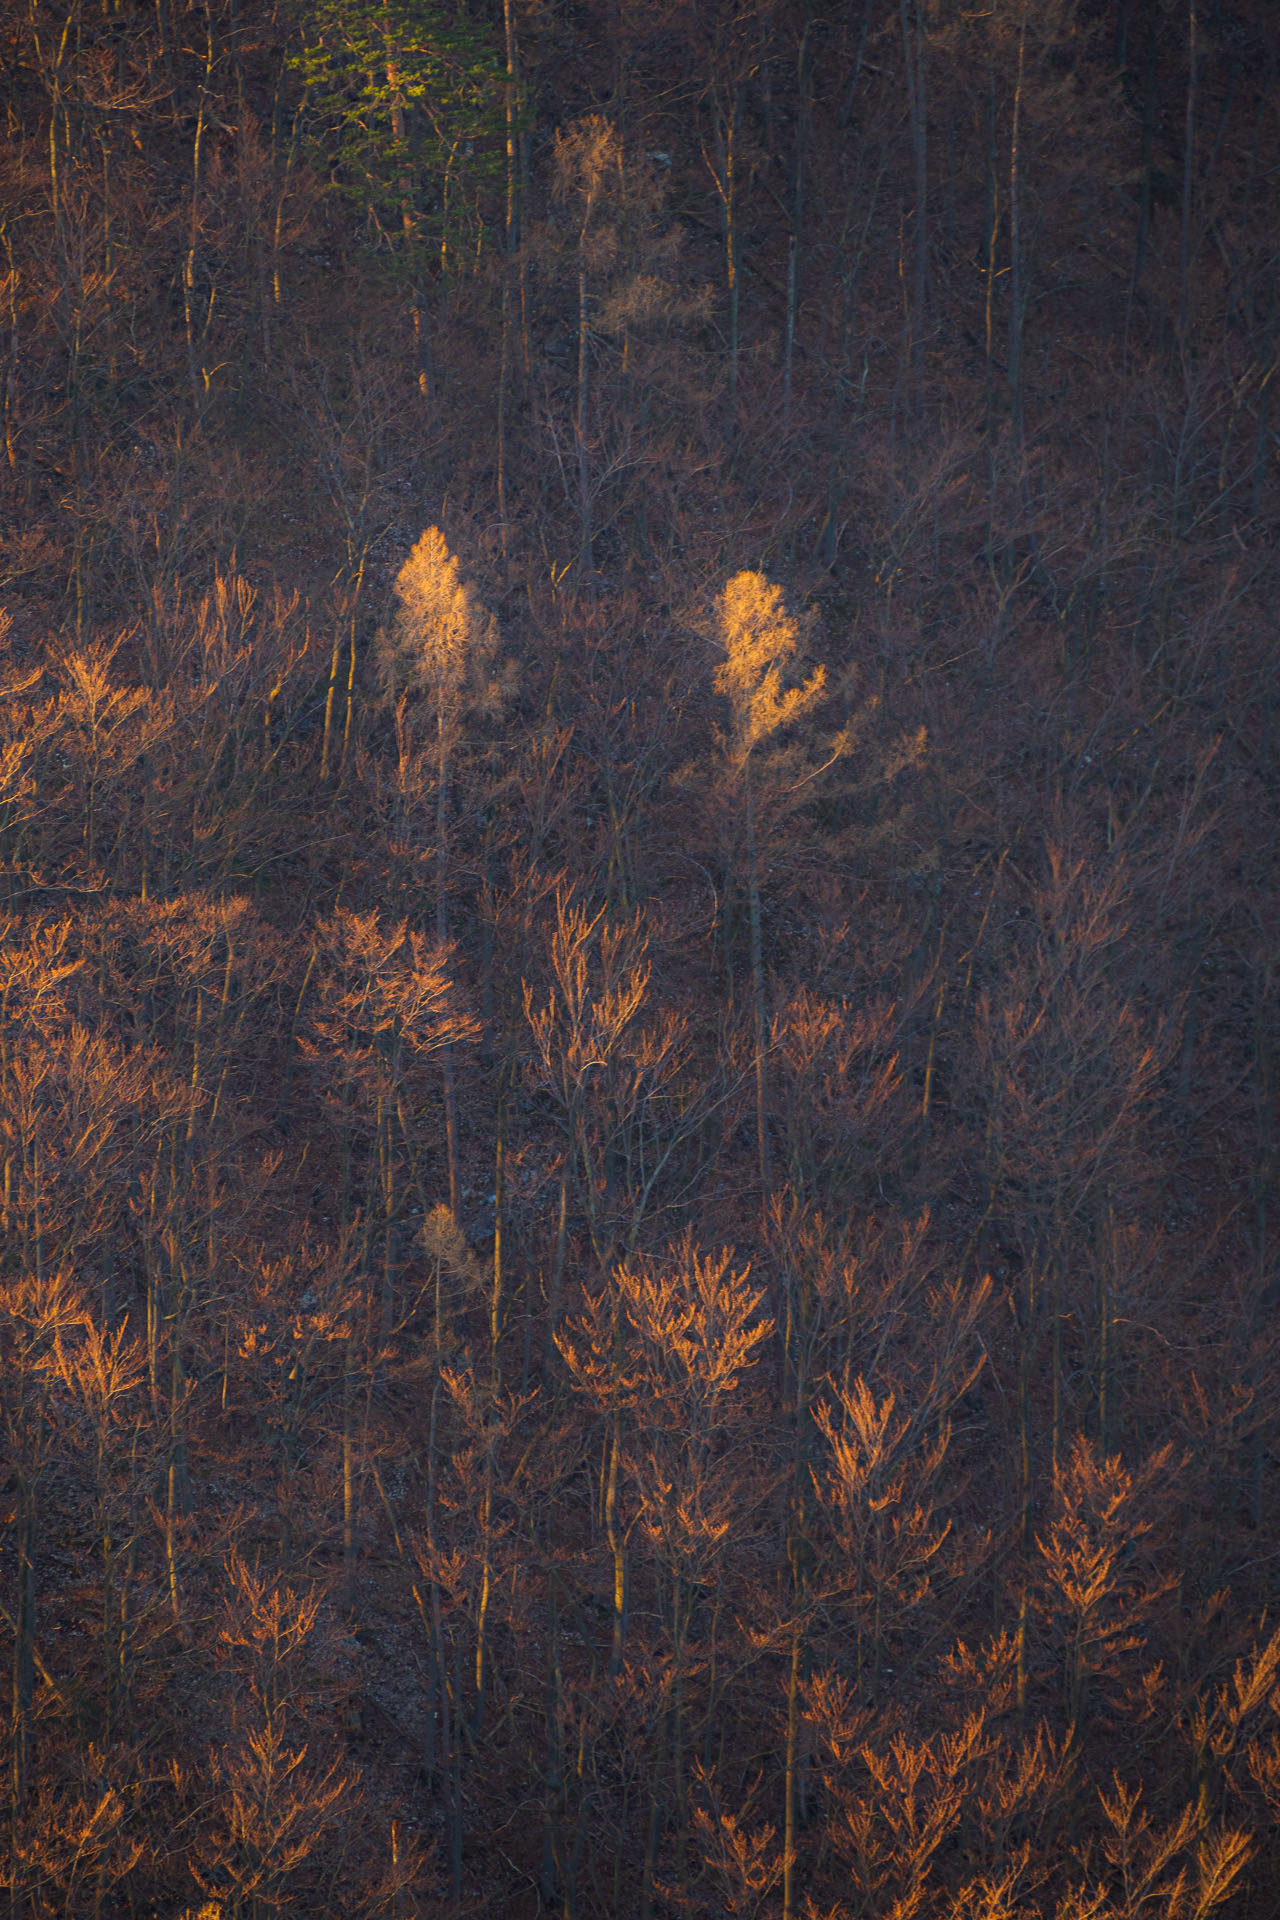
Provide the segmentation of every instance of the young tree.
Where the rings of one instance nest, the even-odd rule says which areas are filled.
[[[807,625],[786,609],[783,591],[758,572],[742,571],[732,577],[715,603],[715,637],[723,658],[716,671],[715,686],[729,701],[730,725],[724,743],[724,768],[728,787],[741,806],[746,848],[758,1164],[762,1203],[767,1204],[770,1182],[766,1073],[766,1016],[761,927],[760,874],[756,827],[756,772],[768,742],[813,711],[826,691],[826,672],[820,665],[803,683],[787,686]],[[843,749],[838,740],[832,758]]]
[[[378,633],[378,666],[384,692],[393,704],[403,699],[410,723],[424,710],[434,739],[437,783],[436,810],[438,888],[436,906],[438,937],[447,936],[444,924],[450,768],[467,715],[497,712],[512,690],[512,673],[498,670],[499,633],[495,621],[482,605],[473,587],[462,580],[458,558],[451,553],[440,529],[433,525],[422,534],[396,578],[397,610],[390,629]]]
[[[390,630],[378,634],[379,673],[386,695],[395,705],[398,725],[411,730],[416,714],[424,709],[434,738],[436,869],[435,932],[440,943],[448,939],[448,896],[450,845],[450,775],[467,715],[498,710],[511,690],[512,673],[501,674],[497,667],[498,629],[471,587],[462,581],[458,561],[450,552],[439,528],[432,526],[421,537],[396,578],[397,611]],[[458,1201],[457,1113],[452,1048],[446,1043],[443,1058],[450,1204],[456,1212]]]
[[[622,169],[621,145],[613,125],[601,115],[590,115],[556,140],[557,197],[574,208],[577,222],[577,359],[575,429],[578,505],[580,524],[580,574],[589,591],[594,593],[593,498],[588,439],[588,414],[590,351],[590,280],[617,248],[617,231],[609,219],[600,222],[599,213],[614,198]]]
[[[1160,1597],[1176,1583],[1169,1577],[1161,1580],[1140,1564],[1140,1544],[1155,1530],[1171,1478],[1172,1448],[1162,1447],[1136,1474],[1126,1470],[1118,1456],[1099,1458],[1095,1449],[1080,1436],[1068,1461],[1055,1473],[1053,1521],[1046,1536],[1038,1538],[1040,1603],[1062,1651],[1068,1740],[1078,1745],[1084,1736],[1091,1695],[1099,1680],[1120,1683],[1126,1654],[1140,1654],[1145,1644],[1144,1628]]]

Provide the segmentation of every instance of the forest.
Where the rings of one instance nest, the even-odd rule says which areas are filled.
[[[0,1646],[0,1894],[17,1920],[1272,1920],[1280,1906],[1280,1400],[1276,1215],[1280,654],[1277,649],[1280,21],[1272,0],[10,0],[0,19]]]

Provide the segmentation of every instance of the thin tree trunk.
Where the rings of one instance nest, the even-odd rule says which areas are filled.
[[[995,392],[994,317],[1000,218],[1000,196],[997,143],[997,100],[995,78],[993,71],[989,77],[987,112],[987,173],[990,198],[990,220],[987,242],[984,312],[985,386],[985,417],[989,472],[989,495],[988,554],[990,549],[990,523],[994,518],[995,467],[994,452],[995,428]]]
[[[512,0],[504,0],[505,84],[504,92],[506,192],[499,383],[497,403],[497,498],[500,544],[504,563],[509,558],[509,521],[507,495],[507,410],[511,353],[511,272],[519,244],[518,155],[517,145],[518,99],[517,50]]]
[[[791,226],[788,258],[786,315],[784,345],[784,409],[789,419],[791,407],[794,351],[798,293],[799,258],[804,210],[805,168],[809,130],[810,80],[809,36],[812,23],[806,20],[801,39],[797,63],[798,106],[794,161]]]
[[[560,1316],[562,1291],[567,1252],[567,1210],[569,1175],[568,1153],[561,1168],[556,1239],[548,1311],[548,1328],[549,1340],[553,1345]]]
[[[1133,273],[1126,305],[1125,334],[1126,357],[1133,302],[1144,273],[1151,225],[1153,154],[1157,116],[1157,9],[1153,0],[1149,0],[1144,69],[1139,168],[1139,197]]]
[[[206,59],[200,89],[193,146],[191,195],[187,250],[184,259],[182,275],[184,324],[189,379],[195,411],[199,415],[203,407],[202,380],[197,377],[195,331],[195,288],[200,231],[200,206],[202,149],[206,120],[206,106],[214,59],[211,16],[206,11]]]
[[[926,64],[924,21],[918,0],[900,0],[900,21],[904,52],[915,191],[915,231],[914,236],[912,309],[910,317],[910,356],[919,407],[923,404],[926,315],[928,296],[928,168]]]
[[[448,937],[448,917],[447,894],[449,854],[448,835],[448,791],[449,769],[444,690],[441,686],[437,692],[437,732],[436,895],[435,916],[437,940],[444,946]],[[447,1172],[450,1210],[457,1219],[459,1204],[458,1135],[456,1088],[453,1047],[446,1043],[442,1050]]]
[[[494,1387],[499,1388],[501,1381],[501,1361],[500,1346],[502,1330],[503,1295],[503,1267],[502,1222],[504,1199],[504,1162],[506,1113],[504,1095],[500,1090],[497,1109],[494,1178],[494,1236],[490,1307],[491,1370]]]
[[[578,314],[577,402],[575,427],[581,533],[580,550],[580,572],[590,595],[594,597],[594,568],[592,510],[587,432],[588,424],[589,372],[588,286],[585,262],[579,266]],[[585,227],[582,240],[585,246]]]
[[[500,549],[504,565],[509,561],[509,520],[507,496],[507,401],[509,378],[511,321],[510,262],[506,260],[503,269],[500,354],[496,434],[496,488]]]
[[[765,1034],[765,1013],[758,859],[755,832],[753,793],[748,772],[745,781],[745,800],[748,865],[750,955],[753,1002],[753,1032],[756,1102],[756,1122],[758,1163],[762,1210],[767,1209],[771,1187],[769,1147],[767,1124],[767,1080]]]
[[[16,1533],[17,1586],[12,1681],[11,1790],[14,1813],[26,1804],[32,1755],[32,1728],[34,1701],[34,1644],[36,1609],[36,1588],[34,1554],[35,1532],[35,1498],[33,1489],[25,1482],[20,1486],[18,1521]]]
[[[1198,79],[1198,0],[1188,0],[1189,64],[1185,118],[1180,261],[1179,332],[1182,342],[1187,341],[1189,321],[1189,282],[1192,248],[1192,224],[1194,193],[1194,150]]]
[[[482,1563],[480,1591],[477,1608],[475,1671],[476,1702],[473,1726],[478,1734],[482,1722],[486,1688],[487,1622],[492,1586],[492,1510],[494,1465],[492,1440],[486,1449],[485,1480],[481,1519]]]
[[[561,1885],[564,1763],[560,1733],[560,1705],[562,1688],[559,1621],[555,1576],[553,1572],[548,1585],[547,1755],[546,1804],[544,1813],[540,1893],[544,1901],[554,1902]],[[565,1891],[565,1910],[572,1910],[571,1896],[567,1885]]]
[[[613,1565],[613,1620],[612,1643],[609,1671],[611,1676],[617,1676],[622,1669],[626,1621],[626,1575],[624,1539],[619,1524],[618,1499],[621,1446],[621,1412],[615,1410],[611,1432],[605,1501],[605,1527]]]
[[[353,603],[350,623],[347,679],[341,755],[338,769],[340,781],[345,774],[349,750],[351,726],[354,706],[354,684],[356,675],[357,655],[355,597]],[[362,554],[361,563],[361,578],[363,571],[364,558]],[[359,591],[359,580],[356,590],[356,597]]]
[[[1021,120],[1023,100],[1028,0],[1024,0],[1021,18],[1010,149],[1009,188],[1010,260],[1010,302],[1008,348],[1008,376],[1015,461],[1020,473],[1024,422],[1022,365],[1026,300],[1025,250],[1022,229],[1021,182]]]
[[[798,1737],[799,1721],[799,1685],[801,1666],[801,1631],[798,1623],[793,1627],[788,1689],[784,1798],[783,1900],[782,1920],[791,1920],[795,1909],[795,1883]]]
[[[321,753],[320,776],[321,781],[327,779],[330,761],[332,727],[335,702],[339,679],[342,637],[340,628],[335,625],[330,667],[324,710]]]
[[[736,201],[736,136],[740,105],[740,88],[734,85],[724,137],[722,201],[724,225],[728,314],[729,382],[731,398],[736,396],[739,358],[739,283],[737,253]]]
[[[346,1601],[350,1604],[354,1596],[354,1577],[356,1557],[356,1487],[354,1422],[355,1408],[354,1328],[345,1341],[342,1405],[343,1540],[343,1576]]]

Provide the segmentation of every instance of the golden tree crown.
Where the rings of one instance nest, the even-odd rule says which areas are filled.
[[[397,576],[395,591],[398,607],[390,632],[379,635],[379,668],[385,690],[393,696],[400,691],[427,693],[447,710],[462,705],[469,681],[484,682],[497,644],[497,627],[471,587],[461,578],[458,559],[450,552],[441,530],[433,525],[423,533]]]
[[[784,675],[799,650],[803,622],[787,610],[782,590],[759,572],[744,570],[731,577],[715,604],[717,638],[725,656],[715,675],[716,690],[728,696],[733,714],[732,754],[739,764],[744,763],[755,746],[809,710],[821,699],[826,687],[825,669],[819,666],[804,684],[785,688]]]

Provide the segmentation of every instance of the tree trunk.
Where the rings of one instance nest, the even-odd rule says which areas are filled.
[[[801,1631],[798,1623],[793,1627],[788,1687],[784,1795],[783,1894],[782,1920],[791,1920],[795,1910],[795,1883],[798,1733],[799,1723],[799,1685],[801,1666]]]
[[[594,597],[594,563],[591,490],[587,434],[588,422],[589,369],[588,285],[585,262],[581,261],[579,269],[578,284],[578,328],[577,395],[575,428],[580,520],[580,573],[590,597]],[[586,237],[584,226],[583,245]]]
[[[900,0],[900,22],[904,53],[915,194],[912,310],[910,318],[910,356],[918,408],[923,406],[925,333],[928,296],[928,172],[926,48],[924,20],[919,0]]]
[[[1025,246],[1022,224],[1021,167],[1021,124],[1024,84],[1028,0],[1024,0],[1021,18],[1011,134],[1009,175],[1010,301],[1008,344],[1008,375],[1013,446],[1016,468],[1021,472],[1024,422],[1023,353],[1026,294]]]
[[[748,772],[744,781],[748,863],[750,955],[753,1002],[753,1034],[756,1104],[757,1149],[762,1211],[767,1210],[771,1187],[767,1111],[767,1083],[765,1029],[765,999],[763,973],[758,858],[755,833],[753,793]]]
[[[36,1586],[34,1556],[35,1534],[35,1489],[25,1482],[20,1486],[16,1536],[16,1598],[12,1685],[11,1790],[14,1812],[26,1805],[33,1747],[32,1730],[34,1699],[34,1646],[36,1607]]]
[[[806,20],[801,39],[797,62],[798,105],[793,168],[792,212],[788,254],[787,297],[784,343],[784,409],[789,419],[791,407],[794,349],[797,310],[799,257],[804,210],[805,168],[809,131],[811,74],[809,48],[810,21]]]
[[[614,1411],[610,1441],[605,1502],[605,1527],[613,1565],[613,1627],[609,1674],[616,1677],[622,1670],[626,1623],[626,1575],[624,1539],[619,1525],[618,1498],[621,1445],[621,1412]]]
[[[1192,223],[1194,196],[1194,150],[1198,79],[1198,15],[1197,0],[1188,0],[1188,76],[1185,118],[1181,232],[1180,247],[1179,335],[1183,343],[1187,341],[1189,320],[1189,280],[1192,252]]]

